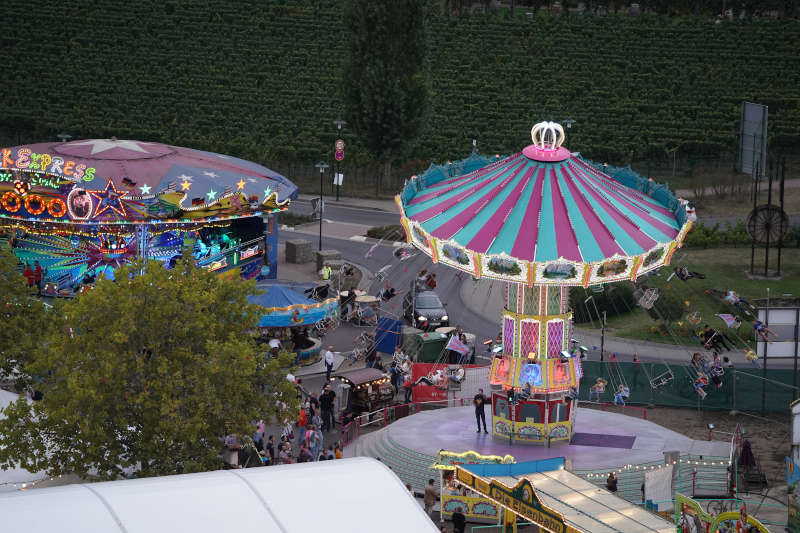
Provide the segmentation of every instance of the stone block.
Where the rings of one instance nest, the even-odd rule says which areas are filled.
[[[316,262],[316,267],[318,272],[321,269],[324,263],[330,261],[341,260],[341,252],[334,250],[324,250],[315,252]]]
[[[311,262],[313,259],[312,245],[310,241],[299,239],[295,239],[293,240],[287,240],[286,243],[285,254],[287,263],[301,264]]]

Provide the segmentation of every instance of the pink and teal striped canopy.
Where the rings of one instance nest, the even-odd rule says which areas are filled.
[[[684,205],[677,205],[672,194],[661,196],[642,192],[649,187],[632,188],[605,174],[578,156],[572,155],[561,161],[542,161],[531,158],[521,152],[468,173],[438,180],[429,178],[407,189],[399,199],[405,218],[419,226],[429,237],[454,244],[474,253],[490,256],[509,256],[515,259],[539,264],[565,260],[576,263],[598,263],[610,258],[639,256],[678,239],[686,219]]]

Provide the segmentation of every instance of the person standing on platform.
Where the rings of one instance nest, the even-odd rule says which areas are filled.
[[[485,413],[484,407],[487,399],[484,395],[482,387],[474,397],[473,402],[475,408],[475,412],[477,424],[477,433],[480,433],[481,429],[481,422],[482,420],[484,433],[488,433],[486,426],[486,422]]]

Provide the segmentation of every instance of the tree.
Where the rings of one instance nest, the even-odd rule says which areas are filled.
[[[346,117],[363,145],[373,156],[384,164],[384,178],[389,182],[392,160],[400,155],[418,132],[424,110],[426,95],[423,73],[424,51],[424,0],[347,0],[344,19],[348,37],[348,55],[343,76]],[[381,190],[381,178],[376,186]]]
[[[648,309],[647,312],[653,320],[662,321],[665,327],[669,327],[669,324],[679,319],[688,311],[684,301],[671,292],[661,290],[658,298],[652,308]]]
[[[23,397],[5,410],[6,419],[0,421],[0,466],[7,468],[16,464],[31,471],[45,470],[50,475],[73,472],[84,477],[91,472],[104,479],[112,479],[127,471],[143,476],[196,472],[219,467],[220,438],[229,433],[252,434],[252,422],[259,419],[282,421],[293,417],[297,407],[294,388],[283,376],[292,363],[288,353],[267,361],[259,355],[251,334],[263,309],[248,303],[246,296],[254,290],[254,282],[225,281],[183,259],[170,271],[159,262],[135,263],[116,272],[117,282],[102,278],[92,290],[69,302],[57,305],[41,349],[28,366],[31,373],[47,377],[40,387],[44,399],[29,404]]]
[[[30,377],[24,370],[39,342],[39,335],[45,325],[45,315],[44,306],[38,298],[33,297],[25,279],[17,269],[18,262],[13,253],[4,247],[0,252],[0,293],[3,299],[0,309],[0,319],[2,323],[0,330],[0,378],[13,380],[19,390],[30,383]]]

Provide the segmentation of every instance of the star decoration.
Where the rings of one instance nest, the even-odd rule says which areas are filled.
[[[264,194],[264,199],[266,202],[266,200],[272,192],[270,187],[269,186],[265,189]]]
[[[245,186],[245,182],[241,177],[240,180],[236,183],[237,185],[237,190],[243,190]]]
[[[188,191],[191,185],[191,182],[185,179],[184,180],[181,185],[181,190],[184,191]]]
[[[208,196],[209,200],[214,200],[216,196],[217,192],[213,190],[213,188],[205,195]]]
[[[149,185],[139,186],[140,189],[142,194],[149,194],[151,190],[151,188]]]
[[[214,178],[218,177],[218,175],[216,173],[207,171],[204,171],[203,174],[209,177]]]
[[[91,155],[93,155],[107,151],[116,148],[120,148],[147,154],[150,153],[140,145],[150,144],[138,141],[109,139],[92,139],[81,142],[74,142],[70,144],[73,146],[92,146]]]
[[[248,178],[248,181],[252,183],[255,183],[257,180],[253,178]]]
[[[194,177],[189,175],[183,174],[180,175],[175,178],[178,180],[191,181],[193,178]]]
[[[99,201],[95,210],[94,217],[98,217],[105,212],[110,209],[122,217],[128,217],[122,200],[128,193],[128,191],[118,191],[115,187],[111,179],[108,179],[105,189],[101,190],[93,190],[87,191]]]

